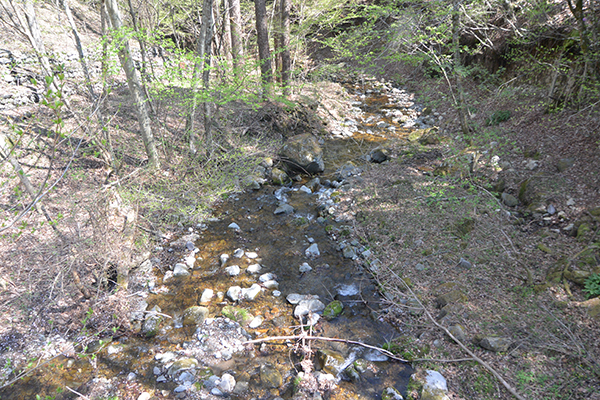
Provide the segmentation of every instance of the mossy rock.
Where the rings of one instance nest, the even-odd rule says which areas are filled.
[[[328,320],[330,320],[338,316],[342,313],[344,307],[342,302],[338,300],[335,300],[327,305],[324,310],[323,312],[323,316]]]
[[[226,317],[241,324],[242,325],[246,325],[252,321],[254,317],[249,311],[243,308],[231,306],[226,306],[221,310],[221,314]]]
[[[184,326],[194,325],[198,325],[202,324],[207,317],[209,313],[209,309],[205,307],[199,306],[192,306],[185,310],[183,314],[183,320],[182,322]]]
[[[329,373],[335,376],[340,372],[345,363],[345,359],[341,354],[331,350],[326,350],[322,349],[317,351],[316,360],[316,364],[317,370],[321,370],[325,372],[325,373]]]
[[[468,300],[467,296],[460,290],[456,289],[448,293],[441,295],[436,298],[436,305],[440,308],[452,303],[465,302]]]
[[[455,230],[459,235],[459,236],[463,237],[469,234],[473,231],[475,227],[476,221],[474,218],[465,218],[455,224]]]
[[[590,224],[586,222],[582,223],[578,226],[577,231],[576,237],[579,241],[583,241],[585,240],[588,233],[592,231]]]

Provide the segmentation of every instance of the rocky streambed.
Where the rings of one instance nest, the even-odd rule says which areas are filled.
[[[378,268],[379,261],[358,240],[350,240],[351,217],[337,209],[337,197],[360,177],[362,162],[385,162],[390,156],[384,145],[389,136],[417,140],[430,137],[429,127],[442,116],[432,114],[415,104],[410,94],[386,84],[374,83],[367,87],[350,87],[356,99],[347,118],[332,129],[329,136],[314,144],[319,155],[309,155],[317,175],[308,176],[278,168],[268,159],[246,181],[251,190],[231,196],[218,207],[210,220],[186,228],[185,234],[154,249],[154,255],[131,274],[127,299],[134,306],[129,318],[136,335],[108,335],[89,343],[84,352],[61,338],[44,338],[46,354],[34,371],[1,392],[2,399],[75,398],[83,393],[88,398],[209,398],[270,399],[279,398],[386,399],[403,398],[412,368],[376,349],[399,334],[381,318],[380,296],[368,270]],[[305,336],[344,339],[354,342],[307,340]],[[446,383],[437,375],[431,379],[442,388]]]

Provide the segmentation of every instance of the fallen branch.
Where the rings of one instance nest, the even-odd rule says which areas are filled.
[[[293,336],[280,336],[270,337],[252,340],[244,342],[243,344],[253,344],[265,342],[287,340],[305,340],[322,341],[339,342],[356,345],[378,351],[392,359],[406,363],[410,362],[397,356],[389,351],[381,348],[356,341],[336,338],[325,337],[321,337],[306,335],[295,335]]]

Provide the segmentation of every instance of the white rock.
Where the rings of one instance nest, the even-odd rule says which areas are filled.
[[[230,276],[236,276],[240,274],[240,267],[237,265],[233,265],[226,267],[225,270]]]
[[[237,230],[241,230],[240,229],[239,225],[235,223],[232,223],[228,225],[228,228]]]
[[[274,290],[272,293],[272,294],[274,297],[278,297],[281,296],[281,292],[278,290]]]
[[[277,289],[279,288],[279,284],[277,281],[273,280],[270,280],[263,283],[263,286],[268,289]]]
[[[252,259],[256,259],[258,256],[259,255],[255,252],[246,252],[246,257]]]
[[[147,392],[143,392],[138,396],[137,400],[149,400],[151,398],[151,394]]]
[[[191,269],[193,269],[196,259],[194,255],[192,254],[184,259],[184,261],[187,267]]]
[[[239,286],[233,286],[228,289],[228,290],[226,294],[229,299],[235,302],[239,300],[242,293],[242,288]]]
[[[302,273],[308,272],[312,270],[312,268],[309,264],[305,262],[299,268],[299,272]]]
[[[262,274],[259,278],[260,283],[261,282],[264,282],[275,279],[276,278],[275,274],[269,272],[269,273]]]
[[[178,277],[186,276],[190,275],[190,272],[188,270],[186,265],[181,263],[176,263],[173,270],[173,276]]]
[[[211,289],[205,289],[202,294],[200,299],[200,303],[208,303],[212,299],[214,295],[214,291]]]
[[[320,252],[317,243],[312,243],[305,251],[305,255],[308,257],[315,257],[320,256]]]
[[[446,380],[439,372],[432,370],[427,370],[427,375],[425,379],[424,388],[434,389],[438,389],[447,392],[447,384]]]
[[[260,264],[252,264],[251,266],[250,264],[246,270],[247,273],[254,274],[259,273],[262,268]]]
[[[262,323],[264,320],[265,319],[261,316],[257,316],[249,323],[248,327],[252,329],[258,328]]]
[[[304,185],[302,185],[299,189],[299,191],[309,194],[313,194],[312,193],[311,189],[310,189]]]
[[[241,297],[248,300],[254,300],[259,293],[260,293],[262,289],[260,285],[256,284],[253,284],[250,288],[244,289],[242,289],[241,293]]]
[[[244,254],[244,250],[240,248],[239,248],[234,251],[233,256],[237,258],[241,258]]]
[[[221,378],[221,382],[218,384],[218,388],[225,393],[228,393],[232,391],[235,386],[236,380],[235,382],[235,378],[231,375],[227,373],[223,374]]]
[[[324,310],[325,306],[320,300],[316,299],[307,299],[305,300],[301,300],[297,305],[294,310],[294,317],[299,318],[310,313],[314,313]]]
[[[224,253],[220,255],[220,265],[223,266],[229,259],[229,255]]]

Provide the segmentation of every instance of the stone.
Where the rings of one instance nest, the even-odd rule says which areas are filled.
[[[448,330],[457,340],[463,343],[467,342],[466,341],[466,336],[463,325],[457,324],[449,327]]]
[[[340,353],[330,350],[326,350],[322,349],[317,351],[316,360],[316,368],[329,374],[336,375],[342,371],[345,366],[345,359]]]
[[[383,390],[383,391],[381,395],[381,399],[384,400],[404,400],[402,396],[398,391],[398,390],[393,387],[388,387]]]
[[[278,388],[282,385],[283,381],[282,376],[278,369],[270,363],[267,363],[260,366],[260,379],[262,384],[268,388]]]
[[[249,383],[244,381],[237,381],[235,387],[233,391],[234,394],[239,395],[240,395],[247,391],[249,387]]]
[[[283,214],[287,215],[291,214],[295,211],[293,206],[290,205],[286,203],[280,203],[274,212],[275,215],[279,215]]]
[[[245,253],[243,249],[239,248],[235,250],[233,254],[234,257],[239,258],[243,257]]]
[[[273,184],[278,185],[285,185],[287,184],[292,181],[286,172],[282,170],[277,168],[273,168],[271,172],[271,177]]]
[[[436,298],[436,303],[439,308],[441,308],[451,303],[460,302],[467,302],[467,297],[461,290],[455,289],[448,293],[440,295]]]
[[[320,300],[312,298],[314,299],[308,299],[300,300],[294,310],[294,317],[299,318],[310,313],[315,313],[324,310],[325,306]]]
[[[214,296],[214,291],[211,289],[205,289],[202,293],[200,300],[201,305],[202,304],[206,304],[209,303]]]
[[[343,257],[349,259],[353,259],[356,257],[357,257],[354,247],[350,246],[346,246],[342,251],[343,255]]]
[[[189,276],[190,274],[186,265],[181,263],[177,263],[174,267],[173,272],[173,276],[176,277],[182,277]]]
[[[382,163],[388,160],[389,160],[389,155],[387,150],[382,148],[377,148],[372,151],[369,155],[369,160],[374,163]]]
[[[312,194],[312,190],[307,187],[304,185],[303,185],[298,189],[300,193],[301,192],[309,194]]]
[[[274,273],[268,272],[270,273],[266,273],[259,276],[259,282],[266,282],[270,280],[276,279],[276,275]]]
[[[447,393],[447,384],[446,380],[439,372],[431,370],[421,370],[411,376],[410,380],[417,383],[418,386],[422,386],[420,400],[449,400]]]
[[[240,274],[240,267],[237,265],[232,265],[225,268],[225,272],[229,274],[231,276],[236,276]]]
[[[462,268],[468,269],[472,268],[472,264],[467,260],[463,258],[462,257],[459,261],[458,266]]]
[[[512,340],[508,338],[488,336],[489,337],[476,338],[477,344],[484,349],[489,350],[495,352],[503,352],[507,351],[512,343]]]
[[[305,262],[299,267],[299,271],[300,273],[304,273],[308,272],[312,270],[312,268],[309,264]]]
[[[195,325],[201,325],[209,314],[209,309],[205,307],[199,306],[193,306],[186,309],[183,314],[183,320],[182,322],[184,326]]]
[[[340,300],[335,300],[328,304],[323,311],[323,316],[328,320],[330,320],[338,316],[342,313],[343,309],[343,304]]]
[[[226,264],[229,259],[229,255],[227,254],[221,254],[220,257],[220,265],[223,266]]]
[[[504,204],[509,207],[514,207],[518,205],[519,204],[519,200],[514,196],[508,193],[504,192],[501,195],[501,199]]]
[[[220,383],[216,386],[224,393],[228,393],[232,392],[235,387],[236,383],[236,382],[235,378],[231,375],[226,373],[222,375]]]
[[[194,358],[186,358],[175,361],[169,368],[168,373],[169,376],[173,377],[179,372],[196,368],[198,365],[198,361]]]
[[[246,252],[246,257],[250,259],[254,259],[258,258],[258,254],[255,252]]]
[[[235,302],[239,300],[242,292],[242,288],[239,286],[233,286],[228,289],[226,295],[231,301]]]
[[[334,175],[336,179],[336,180],[341,181],[352,176],[360,175],[363,171],[353,163],[354,162],[348,161],[337,170]]]
[[[261,316],[257,316],[252,319],[252,320],[248,325],[249,328],[254,329],[258,328],[262,323],[264,320],[265,319]]]
[[[241,293],[241,297],[242,297],[247,300],[254,300],[261,291],[262,290],[261,286],[257,284],[253,284],[250,288],[244,289],[242,289]]]
[[[260,264],[252,264],[251,266],[250,264],[246,270],[247,273],[254,274],[259,273],[262,268]]]
[[[143,392],[138,396],[137,400],[148,400],[152,397],[150,393],[147,392]]]
[[[147,314],[141,331],[144,336],[148,338],[156,336],[158,332],[161,323],[164,318],[157,313],[161,313],[161,309],[157,304]]]
[[[279,153],[288,170],[295,172],[313,174],[319,173],[324,171],[323,151],[317,139],[311,134],[303,134],[290,137]]]
[[[279,287],[279,283],[277,281],[273,280],[269,280],[262,283],[262,285],[266,288],[271,290],[280,288]]]
[[[228,228],[236,230],[240,230],[240,228],[238,224],[236,223],[232,223],[228,225]]]
[[[559,172],[563,172],[573,166],[575,162],[575,158],[563,158],[558,161],[556,166]]]
[[[317,243],[312,243],[305,251],[305,255],[310,258],[320,256],[320,252]]]

